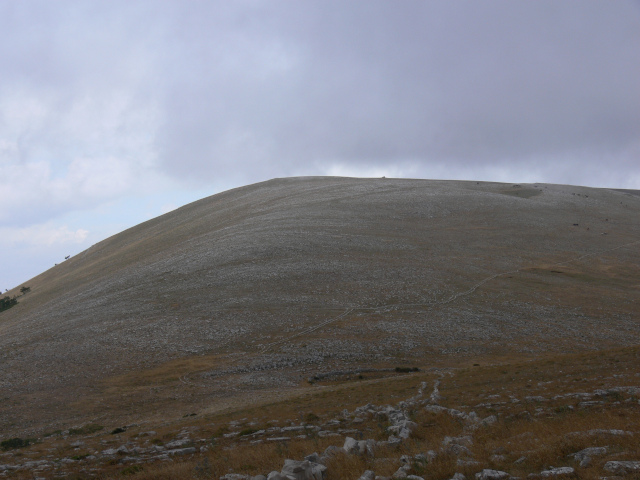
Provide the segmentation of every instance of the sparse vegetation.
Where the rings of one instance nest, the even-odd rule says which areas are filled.
[[[309,412],[305,417],[305,421],[308,423],[314,423],[319,421],[320,419],[317,415],[312,412]]]
[[[88,424],[78,428],[73,428],[69,429],[69,435],[89,435],[95,433],[104,429],[104,426],[96,424]]]
[[[18,437],[0,442],[0,446],[3,450],[7,450],[23,448],[29,446],[31,442],[27,439],[17,438]]]
[[[120,474],[124,476],[133,475],[143,471],[144,467],[140,465],[131,465],[121,470]]]
[[[398,373],[405,373],[418,372],[421,370],[417,367],[395,367],[395,371]]]
[[[5,296],[4,298],[0,299],[0,312],[8,309],[12,307],[18,303],[17,300],[15,296],[13,297]]]
[[[474,367],[472,363],[447,370],[440,383],[441,405],[461,411],[475,411],[481,419],[494,414],[497,420],[473,430],[473,443],[468,446],[476,465],[459,466],[456,455],[444,452],[429,461],[412,460],[410,473],[431,480],[450,478],[458,472],[471,478],[484,467],[503,470],[522,478],[545,469],[550,465],[575,467],[579,479],[594,480],[600,477],[607,456],[594,457],[591,466],[581,468],[569,456],[587,447],[606,446],[615,459],[633,459],[640,456],[640,448],[634,436],[625,435],[603,436],[585,434],[590,431],[609,430],[640,432],[640,418],[636,395],[615,388],[630,384],[640,373],[640,347],[633,347],[614,351],[550,357],[528,362],[515,359]],[[125,469],[116,459],[100,465],[104,479],[116,479],[125,475],[138,480],[159,480],[217,478],[231,471],[252,475],[262,474],[281,468],[286,458],[300,459],[314,451],[321,452],[330,445],[342,446],[344,436],[321,437],[305,430],[306,438],[297,438],[301,431],[292,431],[289,441],[250,445],[254,434],[270,425],[290,425],[289,420],[318,425],[323,429],[348,429],[350,436],[358,437],[354,430],[362,432],[362,438],[385,440],[391,432],[389,422],[376,415],[362,415],[361,423],[352,423],[353,416],[343,418],[342,409],[352,410],[369,402],[385,406],[413,396],[421,382],[432,385],[437,375],[427,372],[412,372],[412,375],[396,375],[354,383],[347,378],[308,395],[284,399],[274,403],[241,408],[228,413],[183,419],[184,430],[204,438],[214,437],[209,451],[166,464],[149,464],[140,469]],[[409,418],[418,425],[409,440],[395,447],[377,448],[374,456],[338,454],[329,460],[327,480],[357,478],[368,468],[380,475],[390,476],[398,469],[400,455],[412,456],[432,450],[442,452],[444,438],[468,435],[467,425],[461,418],[443,413],[434,413],[421,408],[412,408]],[[575,392],[576,381],[590,392],[598,389],[599,404],[585,405],[565,394]],[[158,433],[167,443],[173,440],[180,425]],[[88,445],[99,445],[105,436],[83,438]],[[86,461],[85,452],[69,457],[75,460]],[[333,427],[326,425],[332,418],[341,420]],[[71,464],[67,468],[72,479],[75,466]],[[86,432],[94,430],[89,424],[81,428]],[[610,365],[616,365],[615,376],[611,374]],[[196,440],[180,446],[198,445]],[[157,437],[150,444],[163,444]],[[225,438],[224,433],[236,433]]]

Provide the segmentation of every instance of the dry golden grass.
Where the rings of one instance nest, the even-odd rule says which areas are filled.
[[[86,446],[74,451],[63,438],[55,437],[21,451],[23,461],[52,454],[57,458],[87,455],[97,449],[113,448],[131,441],[141,443],[139,432],[152,429],[158,431],[151,443],[162,444],[175,439],[179,429],[191,429],[195,438],[214,439],[210,450],[190,457],[174,457],[172,461],[138,465],[99,461],[60,467],[71,478],[88,478],[82,468],[95,468],[103,480],[126,478],[149,480],[216,479],[227,473],[265,474],[282,468],[285,459],[301,459],[313,452],[321,453],[330,445],[343,446],[344,436],[320,437],[307,431],[307,438],[293,438],[285,442],[250,445],[251,435],[227,438],[221,435],[229,431],[229,422],[236,421],[236,430],[253,430],[290,424],[325,425],[329,420],[342,418],[341,412],[371,403],[379,405],[393,404],[416,395],[421,382],[427,382],[427,395],[435,380],[441,376],[440,392],[443,406],[467,412],[474,411],[481,417],[496,415],[497,421],[472,432],[473,444],[468,446],[477,465],[458,466],[454,455],[442,454],[427,465],[414,464],[411,472],[428,480],[449,478],[458,471],[470,478],[483,468],[499,469],[523,478],[553,466],[573,466],[578,478],[593,480],[602,476],[604,463],[609,460],[640,460],[640,410],[638,399],[626,393],[610,393],[595,398],[600,404],[581,406],[579,398],[554,396],[640,384],[640,346],[579,354],[550,356],[532,361],[503,357],[475,366],[473,360],[458,368],[366,379],[352,378],[306,386],[280,400],[265,398],[251,405],[239,404],[233,408],[176,421],[133,427],[118,435],[110,435],[108,429],[83,437]],[[418,426],[409,440],[395,448],[379,448],[373,456],[337,455],[329,460],[327,480],[357,479],[365,470],[373,470],[379,475],[391,475],[400,466],[399,457],[441,449],[444,436],[455,437],[470,434],[465,421],[445,413],[435,414],[418,407],[408,412]],[[363,416],[364,421],[356,425],[344,420],[338,428],[357,429],[360,433],[347,434],[357,438],[383,440],[387,438],[389,422],[376,416]],[[590,467],[581,468],[569,455],[592,446],[608,446],[608,455],[593,458]],[[586,434],[593,429],[631,431],[636,435]],[[12,472],[10,478],[30,478],[26,472]],[[527,397],[544,397],[542,401],[526,401]]]
[[[456,466],[456,456],[443,454],[427,465],[415,464],[411,472],[428,480],[450,478],[456,471],[471,476],[483,468],[504,470],[515,476],[525,477],[553,466],[573,466],[579,479],[595,479],[601,477],[606,460],[637,460],[640,456],[640,410],[637,399],[626,394],[598,397],[605,403],[581,408],[578,399],[570,397],[552,400],[552,396],[624,385],[637,385],[640,374],[639,347],[576,355],[556,356],[530,362],[516,362],[456,369],[443,377],[440,388],[443,405],[467,411],[475,411],[482,417],[497,413],[498,422],[473,431],[473,444],[469,446],[477,466]],[[298,397],[257,407],[241,408],[222,417],[213,415],[206,419],[211,433],[229,420],[245,418],[244,422],[272,419],[282,423],[285,419],[321,424],[338,415],[343,408],[351,410],[366,403],[391,404],[414,395],[421,381],[434,382],[435,373],[417,373],[399,377],[360,381],[353,380],[306,392]],[[247,445],[219,437],[215,447],[205,454],[163,465],[145,465],[142,471],[131,475],[133,479],[156,479],[216,478],[231,472],[258,474],[281,469],[286,458],[301,459],[314,451],[320,453],[329,445],[342,445],[344,437],[315,437],[274,444]],[[375,456],[336,455],[328,463],[328,480],[356,479],[366,470],[373,470],[379,475],[390,475],[400,466],[399,457],[404,454],[413,455],[439,449],[445,436],[455,437],[468,434],[463,421],[447,414],[434,414],[418,408],[409,413],[419,426],[410,439],[398,447],[377,450]],[[582,469],[569,455],[592,446],[608,446],[607,456],[593,458],[591,466]],[[364,438],[384,439],[388,435],[386,422],[368,417],[358,428]],[[115,464],[103,475],[104,479],[120,478],[127,467]],[[635,435],[586,434],[593,429],[632,431]],[[540,396],[550,400],[542,402],[526,402],[524,396]],[[202,426],[204,418],[191,423]]]

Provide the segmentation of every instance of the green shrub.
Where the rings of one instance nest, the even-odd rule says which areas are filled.
[[[121,470],[120,474],[125,476],[128,475],[133,475],[142,471],[143,471],[143,467],[139,465],[131,465]]]
[[[319,421],[320,419],[317,415],[312,412],[306,415],[305,420],[308,423],[313,423]]]
[[[214,434],[213,437],[220,437],[224,435],[225,434],[229,433],[229,427],[225,425],[219,427]]]
[[[1,299],[0,300],[0,311],[3,311],[8,309],[12,307],[18,303],[16,297],[11,298],[7,296]]]
[[[14,438],[0,442],[0,446],[3,450],[16,449],[25,447],[29,445],[30,443],[29,439],[24,440],[20,438]]]
[[[76,429],[69,429],[69,435],[86,435],[94,433],[104,429],[104,426],[96,424],[88,424]]]

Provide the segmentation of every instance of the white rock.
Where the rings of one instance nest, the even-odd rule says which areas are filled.
[[[558,467],[543,471],[539,474],[544,477],[549,477],[563,475],[569,475],[574,473],[574,469],[571,467]]]
[[[392,435],[388,437],[387,445],[392,447],[395,446],[399,445],[402,443],[402,439]]]
[[[604,465],[604,469],[609,472],[619,475],[624,475],[636,472],[640,472],[640,461],[609,461]]]
[[[481,423],[484,425],[489,425],[493,424],[497,422],[497,418],[494,414],[483,419]]]
[[[273,471],[267,476],[267,480],[288,480],[286,477],[279,472],[275,471]]]
[[[501,480],[509,478],[510,476],[509,474],[503,471],[500,471],[488,469],[485,469],[475,475],[477,480]]]
[[[375,480],[375,474],[373,471],[369,470],[368,470],[364,472],[358,480]]]
[[[346,437],[345,442],[343,446],[343,448],[347,453],[352,454],[358,454],[360,451],[358,441],[351,437]]]
[[[320,464],[310,462],[307,460],[299,461],[287,459],[281,473],[287,480],[323,480],[326,474],[327,467]]]
[[[181,439],[179,440],[175,440],[166,444],[165,443],[165,448],[169,449],[175,449],[186,445],[192,442],[188,439]]]
[[[116,449],[116,453],[121,454],[125,454],[130,453],[129,449],[124,445],[123,445]]]
[[[442,443],[445,446],[452,444],[462,445],[467,446],[471,446],[473,443],[473,438],[469,435],[464,436],[456,437],[445,436]]]
[[[402,465],[392,476],[393,479],[406,479],[408,475],[407,472],[411,467],[408,465]]]
[[[173,456],[177,455],[181,455],[192,454],[196,452],[196,448],[194,447],[189,447],[187,448],[176,449],[168,450],[166,453]]]

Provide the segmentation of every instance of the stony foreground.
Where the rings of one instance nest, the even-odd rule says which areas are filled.
[[[479,395],[484,400],[472,406],[450,407],[440,388],[457,383],[455,372],[448,369],[429,373],[432,379],[421,382],[413,395],[393,405],[367,404],[320,421],[311,415],[304,421],[289,420],[265,428],[245,418],[219,425],[213,439],[200,436],[207,430],[201,427],[185,427],[171,438],[132,424],[111,435],[100,434],[79,439],[69,431],[61,432],[62,442],[46,447],[52,438],[44,439],[40,445],[40,460],[27,460],[27,456],[12,450],[1,455],[0,475],[12,478],[62,478],[79,473],[85,478],[97,477],[115,467],[130,475],[143,474],[147,465],[177,464],[190,458],[199,459],[192,469],[195,474],[186,478],[219,478],[225,480],[318,480],[346,478],[339,465],[351,458],[368,467],[348,478],[364,480],[445,478],[433,476],[444,464],[455,471],[446,478],[492,480],[523,478],[523,470],[528,471],[525,478],[637,478],[640,470],[640,457],[628,458],[633,452],[640,453],[640,424],[626,420],[632,429],[602,428],[598,415],[614,409],[622,419],[626,413],[640,410],[640,386],[618,386],[590,391],[576,391],[546,396],[540,395],[550,382],[542,382],[536,394],[518,398],[511,392]],[[302,458],[285,460],[280,470],[267,471],[262,474],[235,472],[214,477],[209,460],[239,450],[250,458],[252,450],[271,445],[285,450],[290,443],[313,440],[317,446],[326,445],[319,453],[311,453]],[[510,447],[518,438],[533,438],[535,429],[545,422],[560,419],[567,412],[592,420],[594,428],[564,432],[565,444],[558,464],[536,469],[535,457],[540,453],[528,446]],[[496,448],[486,448],[489,442],[500,442],[505,426],[522,424],[531,430],[511,436],[509,441]],[[431,429],[425,444],[425,426],[439,424],[455,426],[438,439]],[[635,373],[613,375],[621,381],[636,377]],[[117,444],[119,436],[135,431],[125,443]],[[64,457],[56,457],[55,452],[65,449],[71,453]],[[549,443],[555,441],[549,432]]]

